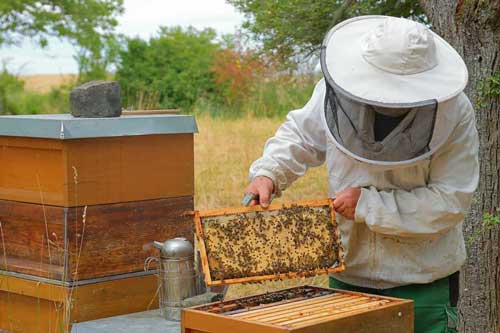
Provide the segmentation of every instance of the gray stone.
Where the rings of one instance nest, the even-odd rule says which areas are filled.
[[[119,117],[122,111],[121,104],[120,85],[115,81],[90,81],[73,89],[70,94],[71,114],[75,117],[93,118],[108,117]]]

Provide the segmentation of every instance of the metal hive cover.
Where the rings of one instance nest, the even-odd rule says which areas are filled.
[[[193,116],[185,115],[134,115],[106,118],[76,118],[69,114],[43,114],[39,115],[0,116],[0,136],[12,136],[57,139],[61,140],[72,139],[143,135],[166,134],[197,133],[197,126]]]
[[[231,208],[200,212],[195,212],[195,224],[201,256],[201,260],[206,282],[208,286],[236,283],[288,278],[330,273],[344,270],[341,242],[331,199],[272,205],[265,210],[260,207],[251,207]]]

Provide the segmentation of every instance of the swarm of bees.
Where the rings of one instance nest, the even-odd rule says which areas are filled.
[[[340,241],[337,237],[329,206],[313,207],[295,205],[290,207],[272,211],[257,212],[209,217],[202,219],[203,234],[212,280],[225,280],[256,276],[267,276],[274,275],[276,281],[285,277],[291,277],[293,273],[300,276],[312,276],[331,267],[339,265],[339,257]]]

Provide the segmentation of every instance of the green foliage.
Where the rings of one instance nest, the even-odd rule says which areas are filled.
[[[218,103],[206,98],[199,99],[195,104],[192,109],[195,114],[208,114],[214,117],[231,118],[236,118],[251,115],[256,117],[279,118],[284,118],[289,111],[302,107],[310,99],[315,83],[320,79],[313,75],[296,76],[294,75],[283,75],[279,76],[269,77],[254,82],[246,96],[238,100],[237,103],[230,104],[226,103]]]
[[[80,48],[74,57],[78,64],[79,72],[78,82],[87,82],[93,80],[103,80],[108,78],[109,76],[108,70],[111,64],[113,64],[117,61],[121,47],[121,43],[124,43],[124,37],[111,35],[103,38],[103,45],[101,49],[92,51],[85,48]]]
[[[478,92],[477,99],[477,108],[483,108],[488,105],[488,99],[493,98],[498,98],[500,95],[500,71],[496,71],[494,74],[488,77],[483,81],[478,81],[476,88]]]
[[[220,46],[215,40],[216,34],[213,29],[198,30],[192,27],[185,29],[179,27],[169,28],[164,27],[160,29],[159,35],[147,41],[136,38],[128,39],[124,50],[119,53],[120,60],[117,65],[116,78],[120,83],[125,106],[136,108],[190,108],[198,98],[210,95],[216,95],[217,88],[214,81],[214,74],[212,70],[214,63],[214,57]]]
[[[226,0],[231,4],[235,6],[238,10],[245,14],[246,20],[243,25],[253,38],[260,43],[265,51],[272,54],[283,63],[294,64],[289,60],[298,56],[302,57],[310,55],[318,51],[327,31],[338,22],[350,17],[369,14],[376,15],[385,15],[409,17],[417,19],[426,19],[417,0],[368,0],[362,1],[344,0],[291,0],[287,1],[273,0],[262,1],[258,0]]]
[[[24,89],[24,83],[4,69],[0,73],[0,114],[7,115],[32,114],[45,113],[61,113],[66,112],[69,108],[69,94],[70,88],[65,86],[53,90],[47,94],[29,92]]]
[[[115,16],[123,12],[123,0],[67,0],[63,1],[57,0],[1,0],[0,5],[0,44],[6,43],[10,44],[19,42],[25,37],[37,40],[42,47],[47,45],[47,37],[56,37],[67,38],[77,44],[90,50],[94,50],[100,47],[101,37],[111,32],[117,24]]]
[[[500,227],[500,207],[495,209],[497,214],[492,214],[488,212],[483,213],[483,219],[480,227],[478,228],[468,237],[467,241],[468,245],[473,244],[479,237],[485,233],[495,229],[496,228]]]
[[[12,96],[24,90],[24,86],[23,82],[19,81],[16,77],[7,72],[8,71],[4,68],[0,74],[0,114],[12,114],[16,108],[16,101],[12,99]]]
[[[49,37],[67,38],[79,51],[76,59],[79,63],[80,73],[91,78],[102,78],[109,64],[113,59],[113,54],[115,39],[113,32],[117,23],[116,16],[123,12],[123,0],[28,0],[0,0],[0,44],[19,44],[25,37],[36,41],[42,47],[47,46]]]

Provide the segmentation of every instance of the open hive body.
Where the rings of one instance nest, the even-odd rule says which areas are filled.
[[[331,199],[299,202],[292,204],[273,205],[265,210],[259,207],[221,209],[195,213],[195,222],[205,280],[208,286],[234,283],[255,282],[266,280],[289,278],[297,276],[307,276],[342,271],[344,267],[340,238],[335,219]]]
[[[193,333],[208,332],[227,333],[302,332],[312,333],[317,332],[356,333],[360,332],[381,333],[406,333],[413,332],[413,301],[338,290],[306,286],[302,286],[270,293],[200,306],[183,310],[182,319],[182,328],[184,333]]]

